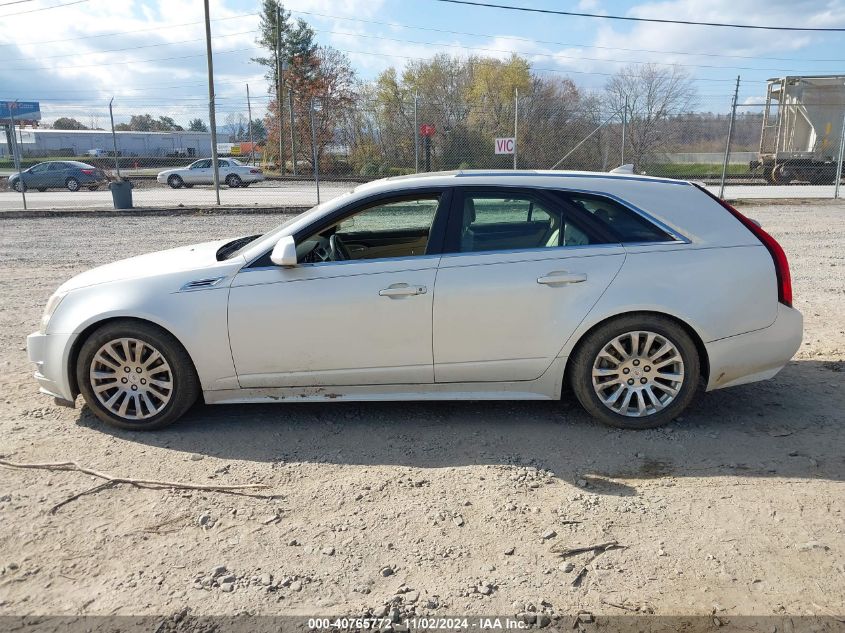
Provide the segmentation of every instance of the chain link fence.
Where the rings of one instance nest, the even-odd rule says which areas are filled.
[[[796,117],[783,107],[779,113],[764,104],[731,104],[733,95],[700,96],[695,113],[657,117],[609,111],[598,99],[538,99],[528,96],[481,102],[419,94],[375,99],[369,90],[350,102],[284,93],[281,108],[272,96],[255,96],[241,107],[227,102],[217,106],[220,200],[226,206],[267,207],[307,207],[348,190],[354,183],[421,172],[462,169],[555,169],[605,171],[630,163],[637,174],[699,181],[730,198],[763,197],[835,197],[837,165],[842,165],[841,135],[845,103],[827,108],[822,134],[808,140],[821,161],[813,167],[785,159],[774,163],[761,154],[777,125],[796,125]],[[6,143],[0,143],[0,209],[20,208],[23,200],[8,177],[17,172],[10,147],[17,147],[22,171],[43,163],[77,161],[105,171],[110,179],[119,174],[132,182],[135,207],[207,206],[216,203],[206,105],[198,99],[190,105],[180,103],[162,113],[137,114],[144,106],[115,103],[114,116],[117,124],[113,135],[107,114],[88,125],[105,129],[72,130],[14,125],[14,144],[7,123]],[[63,183],[35,179],[24,183],[29,208],[111,206],[106,185],[82,187],[77,198],[62,193]],[[70,106],[64,116],[71,118],[88,105]]]

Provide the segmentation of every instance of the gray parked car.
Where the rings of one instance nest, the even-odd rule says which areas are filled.
[[[93,191],[110,180],[104,171],[91,165],[77,161],[46,161],[35,165],[21,172],[13,173],[9,178],[9,187],[17,191],[32,189],[43,191],[49,188],[66,188],[74,193],[84,186]]]

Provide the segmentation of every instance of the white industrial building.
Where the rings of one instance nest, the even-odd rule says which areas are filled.
[[[113,151],[113,143],[111,131],[95,130],[65,130],[30,128],[15,128],[24,157],[67,156],[83,156],[94,150]],[[118,153],[122,156],[148,156],[159,157],[174,156],[199,157],[209,155],[211,151],[211,132],[178,131],[168,132],[152,132],[116,131]],[[8,155],[9,151],[4,138],[0,144],[0,156]]]

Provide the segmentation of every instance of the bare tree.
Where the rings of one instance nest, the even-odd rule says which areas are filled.
[[[668,149],[672,142],[666,123],[672,117],[689,112],[695,104],[696,90],[690,76],[682,69],[676,66],[663,66],[655,64],[626,66],[608,81],[606,87],[606,97],[610,110],[621,113],[626,109],[628,125],[627,134],[626,162],[633,162],[636,170],[658,151]]]

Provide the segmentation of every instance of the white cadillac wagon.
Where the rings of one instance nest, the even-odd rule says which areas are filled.
[[[281,402],[356,400],[557,399],[570,390],[591,416],[613,426],[640,430],[673,421],[699,392],[772,378],[798,350],[802,335],[802,315],[793,308],[789,266],[780,245],[754,222],[694,183],[629,175],[543,171],[462,171],[380,180],[325,203],[265,234],[211,242],[134,257],[85,272],[64,283],[48,301],[40,331],[28,337],[28,350],[43,392],[72,407],[80,392],[91,410],[106,423],[129,429],[155,429],[176,421],[201,397],[207,403]]]

